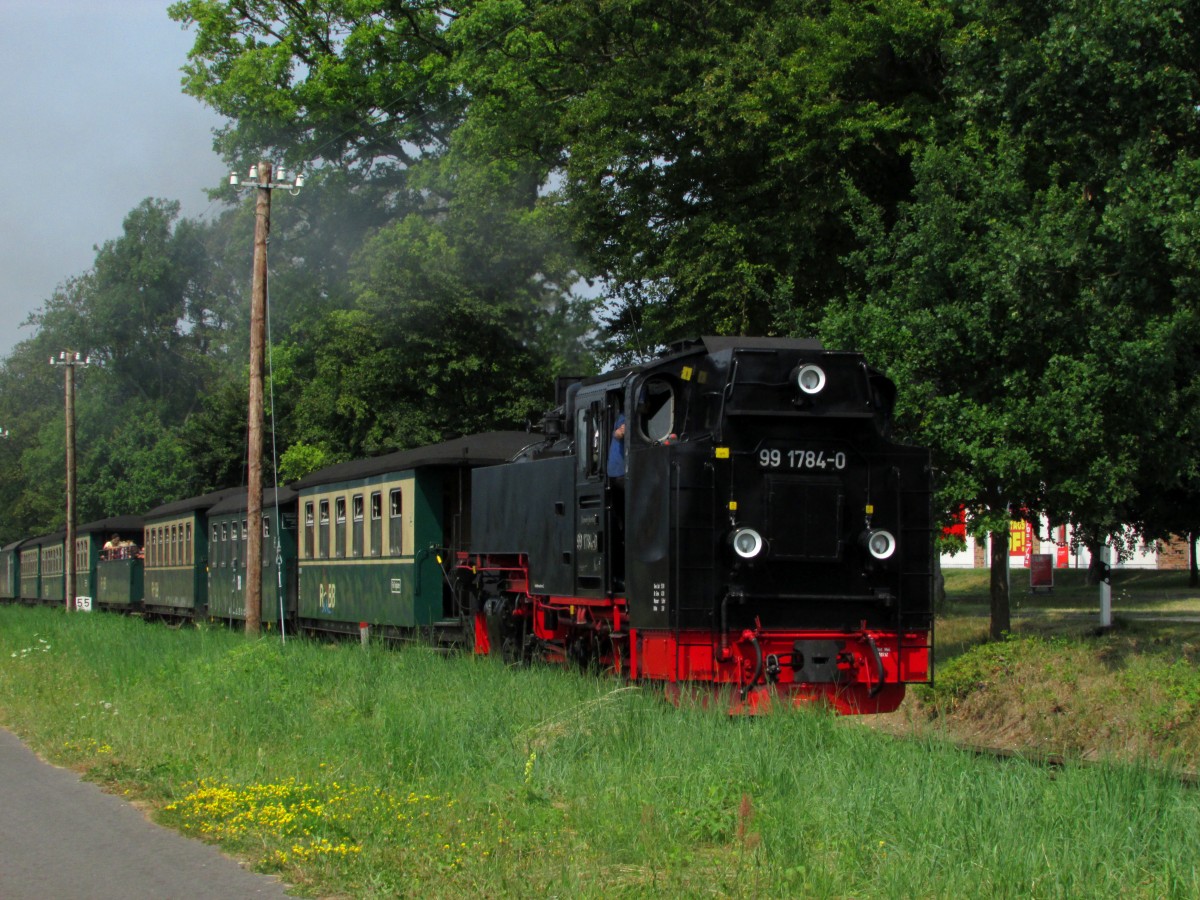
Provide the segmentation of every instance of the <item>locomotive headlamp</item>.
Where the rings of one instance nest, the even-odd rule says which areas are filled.
[[[753,528],[742,527],[735,530],[731,535],[730,542],[735,554],[744,559],[754,559],[760,555],[764,547],[764,541],[761,535]]]
[[[890,558],[896,550],[896,539],[890,532],[880,529],[868,531],[865,537],[865,543],[870,555],[879,560],[885,560]]]
[[[822,368],[814,364],[807,364],[799,367],[795,377],[796,383],[801,392],[811,396],[820,393],[826,385],[826,375]]]

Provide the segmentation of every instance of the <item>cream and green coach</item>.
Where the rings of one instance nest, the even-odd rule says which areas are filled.
[[[144,589],[143,608],[145,613],[173,619],[188,619],[205,616],[207,610],[208,524],[208,512],[218,501],[241,489],[233,488],[168,503],[146,512],[144,532]]]
[[[245,621],[249,527],[247,515],[248,493],[242,489],[223,499],[208,510],[209,548],[208,583],[208,617],[233,624]],[[288,628],[295,612],[296,580],[296,495],[290,488],[268,489],[263,492],[261,511],[261,621],[269,627],[276,627],[281,618]]]
[[[297,492],[299,593],[298,624],[305,631],[357,633],[362,625],[381,637],[400,637],[421,629],[455,625],[457,613],[443,568],[469,543],[470,469],[505,462],[537,438],[526,433],[496,432],[464,437],[436,445],[331,466],[290,485]]]

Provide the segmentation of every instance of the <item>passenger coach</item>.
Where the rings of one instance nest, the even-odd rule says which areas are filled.
[[[75,579],[76,587],[74,596],[76,608],[87,610],[94,608],[126,610],[140,606],[142,589],[142,563],[139,557],[144,525],[142,516],[130,515],[103,519],[79,526],[76,533]],[[117,546],[111,546],[115,537]]]
[[[19,540],[11,543],[0,549],[0,600],[14,600],[20,597],[20,576],[21,566],[20,549],[24,541]]]
[[[470,436],[432,446],[332,466],[309,475],[291,486],[297,491],[300,534],[298,623],[301,630],[355,633],[365,623],[378,634],[394,638],[441,623],[446,630],[461,633],[461,622],[442,567],[470,538],[470,470],[505,461],[539,438],[525,433],[497,432]]]
[[[236,491],[214,505],[209,511],[208,615],[212,618],[244,622],[249,524],[247,517],[248,491]],[[264,490],[262,499],[261,618],[262,623],[277,625],[282,613],[285,623],[295,615],[297,579],[296,566],[296,498],[294,490],[284,487]]]
[[[146,513],[144,537],[145,557],[145,592],[143,607],[146,612],[173,618],[197,618],[206,615],[208,587],[207,569],[209,548],[208,533],[208,511],[219,501],[242,489],[232,488],[165,504]]]

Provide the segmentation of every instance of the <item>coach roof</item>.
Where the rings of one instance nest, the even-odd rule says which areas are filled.
[[[246,488],[227,488],[196,497],[181,499],[164,504],[151,510],[144,515],[146,520],[166,518],[200,510],[207,510],[213,506],[220,500],[235,492],[245,493]]]
[[[357,480],[379,475],[431,466],[476,467],[499,464],[509,460],[526,447],[542,440],[540,435],[518,432],[487,432],[463,437],[437,444],[396,452],[382,456],[336,464],[314,472],[288,486],[298,490],[309,487]]]
[[[144,520],[142,516],[124,515],[104,519],[80,525],[77,530],[77,534],[101,534],[107,536],[113,533],[139,531],[143,528]]]
[[[208,514],[212,516],[246,511],[248,507],[248,490],[242,489],[228,495],[210,508]],[[295,500],[296,493],[291,487],[279,487],[278,492],[273,487],[263,490],[262,506],[264,513],[278,505],[287,505]]]

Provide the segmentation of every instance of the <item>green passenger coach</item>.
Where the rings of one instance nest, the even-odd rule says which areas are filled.
[[[62,552],[65,532],[59,531],[31,539],[22,545],[20,552],[20,598],[26,602],[62,604],[64,596],[63,591],[64,574]]]
[[[356,633],[362,623],[384,637],[399,637],[403,631],[447,623],[456,613],[439,558],[446,560],[469,540],[470,469],[506,461],[536,438],[518,432],[492,432],[374,458],[334,465],[296,481],[299,546],[298,625],[305,631]]]
[[[16,600],[20,595],[20,549],[24,541],[15,541],[0,549],[0,600]]]
[[[46,605],[63,605],[65,600],[65,558],[64,554],[65,532],[61,531],[40,540],[41,571],[39,599]]]
[[[208,512],[209,544],[208,586],[208,615],[212,618],[245,621],[246,561],[249,527],[247,519],[248,493],[239,491],[215,504]],[[263,623],[278,623],[282,611],[285,622],[294,615],[296,592],[296,493],[288,487],[263,491],[261,526],[262,530],[261,619]]]
[[[141,609],[143,589],[143,564],[141,544],[144,532],[144,519],[140,516],[129,515],[105,519],[79,526],[76,541],[76,607],[82,609],[99,609],[127,612]]]
[[[207,609],[208,511],[219,501],[242,489],[226,489],[197,497],[167,503],[148,512],[145,517],[144,540],[145,563],[143,608],[146,613],[175,618],[192,618],[205,615]]]

